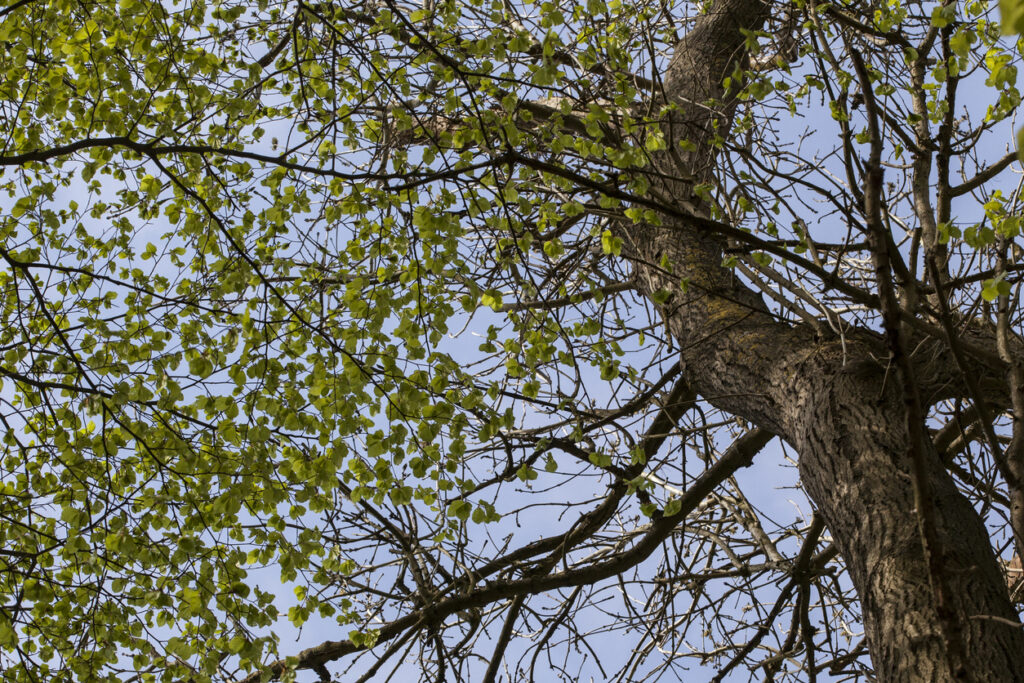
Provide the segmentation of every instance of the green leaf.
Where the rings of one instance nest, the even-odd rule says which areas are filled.
[[[613,360],[611,361],[606,361],[601,364],[601,379],[608,381],[614,380],[619,377],[619,363]]]
[[[663,511],[664,517],[671,517],[677,515],[680,511],[682,506],[680,498],[671,498],[666,504]]]
[[[663,305],[667,303],[672,297],[672,292],[665,289],[661,289],[654,292],[650,295],[652,300],[659,305]]]
[[[192,609],[193,613],[197,612],[203,607],[203,601],[201,593],[197,590],[186,587],[182,589],[182,597],[186,604]]]
[[[612,231],[607,229],[602,232],[601,241],[602,249],[604,254],[619,256],[621,253],[622,243],[622,239],[613,235]]]
[[[235,635],[228,641],[228,651],[232,654],[237,654],[245,648],[247,644],[247,640],[243,637],[239,635]]]
[[[943,28],[955,21],[956,15],[956,3],[948,3],[948,4],[934,8],[931,17],[931,25],[937,28]]]
[[[155,198],[161,193],[162,185],[158,179],[151,175],[145,175],[140,182],[140,189],[151,198]]]
[[[460,499],[450,503],[448,509],[448,515],[456,518],[464,522],[469,518],[472,511],[472,504],[465,500]]]
[[[189,370],[191,374],[199,378],[204,378],[209,376],[213,371],[213,363],[203,356],[198,356],[193,358],[189,362]]]
[[[491,308],[496,311],[502,307],[502,295],[500,291],[496,290],[488,290],[482,294],[481,299],[482,304]]]
[[[30,197],[20,197],[11,209],[11,214],[14,218],[18,218],[25,214],[28,210],[34,206],[34,198]]]
[[[965,27],[958,30],[950,37],[950,48],[958,57],[965,58],[968,56],[972,44],[976,39],[976,34]],[[1020,4],[1024,7],[1024,0],[1020,0]]]
[[[519,479],[524,482],[531,481],[537,479],[539,475],[533,468],[523,463],[517,470],[516,474]]]
[[[985,280],[983,284],[982,296],[987,302],[992,302],[1001,296],[1008,296],[1010,292],[1010,285],[1004,280],[1006,273],[1000,273],[997,277]]]
[[[1024,33],[1024,0],[999,0],[999,6],[1002,19],[1001,23],[1002,29],[1005,34],[1019,34]]]

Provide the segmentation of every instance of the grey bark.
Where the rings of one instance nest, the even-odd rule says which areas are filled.
[[[718,152],[711,137],[727,134],[732,106],[721,82],[745,56],[743,29],[754,32],[764,25],[769,7],[759,0],[720,0],[679,43],[664,78],[667,97],[678,106],[663,125],[670,148],[654,161],[658,177],[651,194],[674,209],[662,215],[662,225],[621,226],[645,293],[668,290],[675,293],[660,309],[681,350],[681,360],[694,386],[710,403],[780,435],[798,451],[802,481],[839,547],[861,600],[871,658],[880,681],[954,681],[940,629],[914,508],[904,407],[900,389],[887,368],[887,351],[881,337],[869,331],[854,332],[846,341],[817,337],[812,329],[778,322],[755,294],[721,266],[725,239],[679,216],[679,208],[702,216],[701,202],[692,195],[693,184],[711,179]],[[968,663],[969,681],[1024,681],[1024,635],[1010,601],[983,523],[966,498],[959,494],[932,446],[925,454],[938,519],[934,520],[946,551],[943,566]],[[935,360],[920,372],[922,394],[933,399],[957,383]],[[696,152],[683,153],[677,144],[684,138],[695,144]]]

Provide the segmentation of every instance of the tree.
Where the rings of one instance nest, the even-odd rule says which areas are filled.
[[[4,453],[0,479],[0,662],[6,680],[257,680],[343,673],[368,681],[404,664],[430,680],[566,679],[673,680],[696,664],[715,668],[715,678],[1024,681],[1024,637],[1003,562],[1024,549],[1024,352],[1020,332],[1020,185],[1014,185],[1011,118],[1018,108],[1017,53],[986,2],[789,3],[719,0],[697,6],[659,2],[286,2],[18,1],[0,11],[3,190],[1,259]],[[793,461],[814,511],[773,519],[755,505],[771,496],[736,475],[755,459],[780,479]],[[299,651],[280,638],[283,623],[330,625],[322,644]],[[281,590],[295,590],[294,605],[279,614]]]

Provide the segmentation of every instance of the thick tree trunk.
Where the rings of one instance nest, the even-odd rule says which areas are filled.
[[[935,600],[917,526],[902,399],[891,375],[875,361],[842,362],[840,350],[824,348],[819,361],[811,363],[793,390],[794,412],[786,437],[800,453],[800,473],[807,491],[823,515],[847,564],[862,604],[869,649],[880,681],[951,681],[944,640],[934,608]],[[1007,624],[1017,621],[984,527],[970,503],[959,494],[933,448],[926,452],[939,532],[945,550],[943,578],[949,586],[955,615],[962,627],[967,668],[973,681],[1024,681],[1024,638],[1021,629]]]
[[[680,344],[682,360],[689,378],[708,402],[779,434],[799,452],[802,483],[824,518],[846,562],[861,600],[871,657],[880,681],[953,681],[914,510],[903,402],[898,384],[885,367],[887,352],[881,339],[868,331],[853,334],[845,342],[816,338],[811,330],[780,323],[769,314],[758,296],[721,266],[724,241],[674,213],[664,215],[662,226],[639,225],[621,227],[647,294],[663,290],[676,292],[661,308],[670,330]],[[692,184],[710,179],[717,155],[709,137],[726,134],[730,117],[721,83],[744,53],[743,29],[754,32],[763,26],[768,8],[758,0],[721,0],[680,43],[665,78],[666,90],[679,109],[664,126],[671,148],[655,162],[663,176],[654,187],[653,196],[699,214],[699,202],[691,201]],[[953,609],[961,627],[971,681],[1024,681],[1024,639],[982,522],[932,451],[926,454],[945,556],[944,571]],[[681,138],[696,144],[697,151],[687,154],[678,151]]]

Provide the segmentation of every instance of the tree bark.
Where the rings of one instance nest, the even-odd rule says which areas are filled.
[[[778,322],[755,294],[722,265],[724,239],[679,216],[679,208],[702,216],[701,202],[693,194],[694,184],[711,181],[718,152],[713,138],[727,135],[733,104],[721,84],[746,57],[744,33],[763,27],[769,7],[758,0],[720,0],[680,42],[664,78],[667,97],[676,107],[663,125],[669,148],[654,160],[652,195],[673,208],[661,216],[661,226],[643,224],[620,226],[644,292],[658,301],[670,331],[680,345],[682,362],[697,391],[710,403],[780,435],[798,451],[802,482],[836,540],[860,598],[872,662],[880,681],[955,681],[935,608],[934,593],[918,530],[908,452],[909,447],[901,389],[887,366],[887,350],[880,336],[868,330],[855,331],[844,340],[818,338],[812,329]],[[945,550],[944,571],[956,619],[960,625],[970,681],[1024,681],[1024,637],[982,521],[967,499],[959,494],[933,447],[925,455],[938,518],[935,522]],[[685,139],[692,143],[684,153],[678,143]]]

